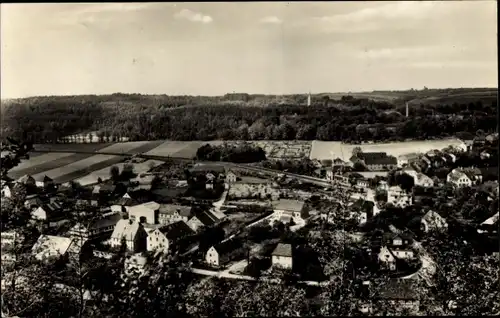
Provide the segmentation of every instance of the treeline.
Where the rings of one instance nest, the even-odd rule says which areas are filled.
[[[240,163],[246,163],[257,162],[262,161],[266,159],[265,151],[261,148],[245,142],[240,145],[234,146],[226,144],[218,146],[213,146],[209,144],[204,145],[200,147],[197,151],[196,157],[198,160],[215,161],[220,161]]]
[[[310,108],[292,100],[305,97],[300,95],[290,97],[293,104],[258,106],[227,105],[213,97],[188,97],[194,100],[198,98],[204,101],[174,100],[162,106],[161,100],[151,104],[152,97],[140,94],[134,102],[130,96],[120,101],[102,102],[103,97],[47,98],[21,100],[6,106],[2,111],[2,135],[32,140],[37,143],[55,142],[65,136],[81,132],[95,131],[118,137],[127,137],[131,140],[153,140],[157,139],[186,140],[329,140],[349,142],[358,142],[362,140],[385,141],[411,139],[427,139],[451,136],[466,132],[474,135],[480,129],[488,133],[497,129],[496,102],[484,103],[480,100],[476,102],[432,105],[422,105],[410,108],[410,116],[405,118],[405,104],[397,107],[385,102],[376,102],[368,99],[346,98],[335,102],[327,96],[315,100]],[[190,108],[176,107],[184,103]]]

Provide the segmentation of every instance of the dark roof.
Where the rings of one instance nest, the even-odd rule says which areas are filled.
[[[17,182],[24,184],[26,184],[29,180],[33,180],[34,182],[34,178],[32,176],[28,175],[24,175],[18,179]]]
[[[415,284],[412,280],[404,280],[400,281],[392,279],[387,282],[382,283],[376,287],[375,298],[389,300],[418,300],[418,295],[416,291]]]
[[[219,255],[219,259],[223,262],[229,260],[230,253],[243,247],[243,243],[240,239],[236,239],[234,238],[220,243],[214,246],[215,249]]]
[[[181,216],[190,217],[191,215],[191,209],[193,209],[189,206],[185,206],[172,204],[164,204],[160,205],[159,213],[164,214],[173,214],[177,211]]]
[[[120,219],[121,220],[123,218],[121,214],[117,213],[115,214],[110,214],[104,217],[97,219],[93,221],[88,225],[88,230],[93,229],[104,228],[112,225],[116,225]]]
[[[33,178],[36,179],[34,180],[41,182],[49,182],[54,180],[52,179],[46,175],[39,175]]]
[[[412,242],[412,238],[409,234],[405,233],[398,234],[394,233],[384,233],[383,236],[384,242],[388,240],[393,240],[399,238],[403,239],[404,240],[409,240],[410,244]]]
[[[273,256],[279,256],[292,257],[292,248],[290,244],[287,244],[279,243],[276,247],[272,253]]]
[[[359,153],[358,156],[360,158],[368,165],[379,164],[377,165],[390,164],[397,164],[397,160],[395,157],[389,156],[384,152],[368,152],[366,153]]]
[[[199,221],[205,225],[205,226],[209,226],[216,223],[218,220],[216,217],[209,212],[207,211],[202,211],[195,213],[195,215]]]
[[[118,205],[127,206],[134,206],[139,204],[140,203],[136,200],[132,198],[125,198],[123,197],[119,199],[117,203]]]
[[[181,238],[187,236],[191,235],[194,233],[190,227],[183,221],[180,221],[176,222],[160,228],[159,229],[169,240],[173,240]]]

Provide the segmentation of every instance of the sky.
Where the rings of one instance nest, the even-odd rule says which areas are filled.
[[[277,94],[337,92],[458,87],[497,87],[497,15],[496,0],[473,1],[334,2],[164,3],[107,3],[1,4],[0,28],[1,32],[1,98],[52,95],[128,93],[182,95],[221,95],[231,92],[243,92],[255,94]]]

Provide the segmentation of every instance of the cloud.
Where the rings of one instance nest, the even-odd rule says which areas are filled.
[[[205,24],[210,23],[214,20],[213,19],[212,17],[208,15],[204,15],[201,13],[192,11],[188,9],[183,9],[174,16],[178,19],[183,19],[188,20],[192,22],[197,22]]]
[[[279,18],[275,16],[269,16],[262,18],[260,21],[260,23],[267,24],[282,24],[283,21]]]
[[[406,26],[415,21],[429,18],[433,14],[437,12],[442,12],[441,8],[442,4],[438,2],[424,1],[403,1],[401,2],[395,2],[374,7],[365,8],[348,13],[328,16],[313,17],[313,20],[321,25],[323,31],[330,32],[340,31],[345,32],[362,32],[380,29],[386,27],[393,27],[397,20],[402,23],[397,27]]]

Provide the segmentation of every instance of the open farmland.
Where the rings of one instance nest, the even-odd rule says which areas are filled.
[[[89,173],[93,171],[101,169],[107,166],[115,164],[123,160],[123,157],[119,156],[109,155],[94,155],[87,158],[70,164],[34,175],[33,177],[36,177],[46,175],[54,180],[55,182],[62,183],[73,180]]]
[[[40,165],[49,162],[62,158],[67,157],[73,155],[73,153],[69,152],[62,152],[60,153],[50,153],[32,157],[31,156],[29,160],[21,161],[21,163],[9,171],[14,172],[26,169]]]
[[[198,149],[204,143],[199,141],[166,141],[157,147],[145,153],[145,155],[158,156],[167,156],[181,158],[191,159],[195,157]],[[205,143],[210,143],[209,141]]]
[[[19,170],[11,171],[9,174],[10,177],[17,179],[24,175],[32,175],[60,167],[91,157],[93,154],[77,153],[53,160],[47,161],[43,163]]]
[[[138,154],[150,151],[151,149],[155,148],[160,145],[163,141],[137,141],[133,142],[128,142],[116,143],[110,146],[101,149],[98,151],[105,153],[130,154]]]
[[[122,172],[126,163],[118,163],[113,165],[94,171],[89,174],[75,180],[77,182],[83,186],[94,184],[98,182],[98,178],[100,178],[104,181],[110,179],[110,171],[112,166],[116,166]],[[165,163],[163,161],[155,160],[148,160],[141,163],[133,163],[134,171],[137,174],[141,174],[149,171],[151,167],[156,167]]]
[[[352,155],[352,150],[356,147],[360,147],[365,152],[385,152],[389,155],[397,157],[401,155],[416,152],[424,153],[434,149],[442,149],[451,146],[463,147],[463,142],[457,139],[444,139],[440,140],[413,141],[401,142],[385,143],[363,144],[360,145],[344,144],[340,142],[318,141],[313,141],[310,159],[315,159],[322,160],[335,158],[339,158],[347,162]]]
[[[94,143],[82,144],[84,143],[78,144],[70,143],[64,144],[34,144],[34,151],[46,151],[51,152],[55,151],[74,152],[94,152],[113,145],[113,143]],[[32,153],[36,154],[37,152]]]

